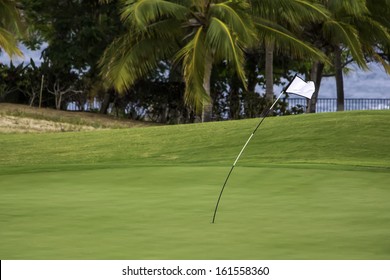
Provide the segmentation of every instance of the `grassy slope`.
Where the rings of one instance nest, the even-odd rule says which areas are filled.
[[[32,164],[42,166],[60,164],[84,164],[90,166],[99,164],[105,167],[125,165],[212,165],[225,166],[231,164],[259,120],[249,120],[211,123],[207,124],[169,126],[93,132],[83,132],[60,134],[51,134],[1,135],[0,142],[3,151],[0,160],[2,166],[26,166],[30,168]],[[272,163],[282,164],[293,163],[306,163],[337,164],[359,166],[374,166],[390,168],[390,146],[388,142],[390,135],[389,124],[390,112],[370,111],[364,112],[335,113],[274,118],[267,119],[249,145],[240,162],[241,166],[256,166]]]
[[[390,255],[390,186],[390,132],[388,128],[390,111],[370,111],[296,116],[267,119],[249,145],[232,176],[223,198],[216,225],[210,224],[215,201],[232,162],[259,120],[251,120],[205,124],[57,134],[51,133],[46,134],[0,135],[2,154],[0,161],[0,258],[55,259],[287,259],[388,259]]]

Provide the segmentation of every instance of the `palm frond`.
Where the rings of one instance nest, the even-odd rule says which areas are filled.
[[[237,35],[233,33],[225,23],[220,20],[216,18],[212,18],[206,35],[206,41],[212,51],[214,58],[218,61],[225,60],[225,58],[228,62],[233,64],[238,76],[246,87],[246,81],[244,69],[244,53],[241,48],[239,39]]]
[[[184,36],[183,34],[184,30],[181,26],[181,22],[174,18],[170,18],[162,20],[161,20],[157,22],[149,24],[143,33],[145,37],[159,38],[163,40],[182,40],[180,39]]]
[[[277,21],[300,22],[308,20],[314,21],[323,19],[329,17],[329,13],[324,6],[316,2],[304,0],[253,0],[251,1],[254,12],[254,14],[262,18]]]
[[[167,18],[168,17],[172,17],[180,20],[184,20],[188,12],[188,8],[179,4],[168,1],[160,0],[126,0],[121,2],[123,2],[123,6],[121,16],[122,21],[126,24],[137,27],[140,29],[144,29],[150,24],[158,20]]]
[[[107,87],[113,86],[117,91],[123,93],[129,88],[138,80],[148,75],[153,70],[157,68],[159,62],[164,59],[171,57],[176,52],[178,48],[177,44],[175,40],[162,40],[159,38],[148,37],[125,34],[113,42],[105,51],[99,63],[101,70],[101,75]]]
[[[15,1],[1,0],[0,3],[0,48],[3,48],[6,53],[11,56],[14,55],[22,56],[23,55],[17,45],[17,41],[16,37],[23,35],[24,28],[21,20],[19,11],[16,6]]]
[[[293,34],[290,31],[275,23],[264,19],[256,19],[256,27],[260,30],[260,34],[264,40],[271,40],[275,42],[275,46],[278,50],[283,51],[288,51],[291,55],[299,58],[308,57],[314,58],[324,62],[329,62],[327,56],[310,44],[299,39]]]
[[[370,11],[370,15],[375,18],[375,20],[387,28],[390,28],[390,20],[389,16],[390,12],[390,0],[367,0],[367,7]]]
[[[300,15],[306,20],[310,20],[315,22],[319,20],[323,20],[328,18],[330,17],[330,13],[326,8],[324,5],[312,1],[302,0],[293,0],[292,2],[296,4],[295,7],[295,13],[298,14],[302,12],[304,12],[304,13]],[[297,10],[298,6],[299,7],[305,8],[301,10],[301,9]]]
[[[388,29],[378,22],[371,17],[369,16],[361,16],[354,19],[353,24],[357,29],[359,33],[359,37],[361,41],[365,41],[373,43],[390,42],[390,34]]]
[[[324,33],[326,37],[330,39],[333,44],[343,44],[350,50],[353,57],[356,63],[363,69],[367,69],[366,63],[364,59],[361,42],[360,43],[358,31],[352,26],[348,24],[331,20],[332,21],[326,21],[323,26]]]
[[[5,52],[10,56],[16,55],[21,56],[23,56],[22,52],[20,50],[17,46],[17,42],[14,35],[8,31],[2,28],[0,28],[0,48],[4,49]]]
[[[181,60],[183,61],[183,70],[185,83],[186,85],[184,98],[187,105],[192,105],[198,113],[202,108],[203,104],[209,102],[209,97],[206,92],[203,85],[204,80],[203,80],[205,72],[205,58],[208,57],[207,52],[208,50],[205,44],[205,36],[204,32],[203,27],[200,27],[195,34],[192,40],[191,40],[177,53],[176,57],[176,61]]]
[[[384,59],[373,50],[372,55],[372,56],[374,60],[382,65],[386,73],[390,75],[390,65],[389,61],[388,61]]]
[[[210,5],[210,16],[215,17],[219,19],[227,25],[234,33],[239,34],[241,40],[245,42],[250,42],[254,37],[253,27],[249,12],[250,4],[244,1],[234,2],[236,1],[229,1]]]
[[[0,3],[0,25],[4,28],[13,29],[17,31],[20,25],[20,17],[18,9],[17,9],[15,1],[5,0],[1,0]]]
[[[337,17],[340,15],[342,16],[346,14],[350,15],[351,16],[360,16],[364,14],[367,14],[369,11],[366,4],[366,0],[350,0],[336,1],[332,0],[334,1],[326,1],[326,4],[329,10]]]
[[[377,46],[386,45],[390,43],[390,35],[388,30],[381,24],[369,16],[361,16],[356,18],[353,23],[356,27],[359,33],[359,39],[362,45],[363,51],[366,56],[371,58],[375,61],[379,63],[383,66],[386,73],[390,74],[390,66],[389,62],[382,58],[377,52],[378,51]]]

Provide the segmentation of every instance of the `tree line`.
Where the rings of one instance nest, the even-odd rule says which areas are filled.
[[[82,109],[87,101],[96,98],[101,101],[100,113],[107,113],[110,104],[114,104],[116,114],[138,119],[147,117],[152,120],[165,123],[192,122],[198,119],[205,121],[229,118],[234,119],[259,116],[274,98],[273,86],[298,73],[315,82],[316,90],[307,108],[295,108],[287,110],[286,102],[282,100],[275,108],[274,114],[295,114],[305,111],[314,113],[322,77],[334,76],[337,95],[337,110],[344,110],[344,97],[343,74],[348,70],[347,65],[353,62],[363,69],[368,69],[367,63],[374,61],[382,64],[386,72],[390,74],[389,55],[390,38],[389,27],[390,1],[386,0],[207,0],[62,0],[58,1],[50,0],[0,0],[0,50],[10,55],[22,55],[17,45],[21,42],[33,51],[46,44],[41,56],[41,64],[30,63],[18,65],[5,65],[0,63],[0,101],[8,101],[66,109],[67,102],[75,102]]]

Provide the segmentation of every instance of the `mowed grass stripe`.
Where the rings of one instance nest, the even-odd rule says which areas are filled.
[[[212,212],[221,179],[225,176],[226,169],[219,167],[139,167],[128,169],[95,170],[25,174],[17,176],[3,176],[4,184],[0,191],[1,200],[0,209],[0,258],[5,259],[387,259],[390,255],[390,222],[389,188],[385,182],[390,180],[390,174],[365,171],[309,170],[289,168],[279,169],[239,167],[230,182],[221,205],[216,224],[211,224]]]

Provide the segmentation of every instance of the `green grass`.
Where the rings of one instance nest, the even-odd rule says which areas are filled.
[[[250,120],[202,124],[71,133],[21,134],[0,134],[0,259],[389,259],[390,255],[390,111],[369,111],[268,118],[261,127],[238,163],[225,190],[215,224],[211,224],[214,207],[222,184],[232,163],[259,120]]]

